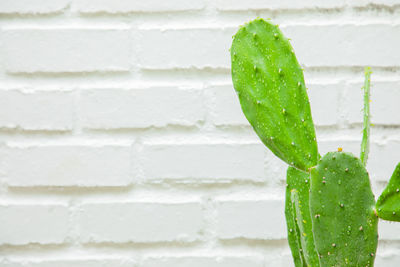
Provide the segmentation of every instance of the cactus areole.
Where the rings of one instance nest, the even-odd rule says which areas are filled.
[[[257,19],[241,27],[233,38],[231,50],[232,80],[244,114],[261,140],[275,155],[288,164],[285,211],[289,244],[296,267],[329,267],[336,266],[373,267],[375,258],[378,240],[378,218],[393,221],[400,221],[400,163],[397,167],[388,185],[376,203],[371,188],[369,175],[366,169],[369,147],[369,136],[370,122],[369,115],[370,69],[365,69],[364,98],[364,122],[360,158],[339,149],[335,152],[331,152],[321,157],[318,152],[315,130],[303,75],[303,71],[298,62],[288,39],[283,35],[278,26],[262,19]]]

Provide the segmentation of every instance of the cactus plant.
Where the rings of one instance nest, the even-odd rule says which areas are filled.
[[[364,88],[364,119],[360,158],[342,151],[328,153],[322,157],[319,155],[313,121],[302,69],[298,62],[288,39],[283,35],[278,26],[262,19],[256,19],[241,27],[233,38],[231,50],[232,80],[245,116],[263,143],[278,157],[288,164],[285,211],[289,244],[296,267],[374,266],[378,237],[377,231],[379,218],[392,221],[400,221],[400,163],[397,167],[388,185],[376,203],[371,188],[369,176],[366,167],[369,149],[369,140],[370,118],[369,113],[370,69],[366,67]]]

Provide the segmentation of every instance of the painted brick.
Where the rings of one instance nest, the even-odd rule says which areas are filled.
[[[315,125],[324,126],[334,125],[337,124],[338,116],[338,105],[339,93],[340,85],[336,84],[310,84],[308,92],[310,102],[313,120]]]
[[[308,0],[302,1],[290,0],[274,1],[252,0],[243,1],[237,0],[217,0],[216,5],[219,10],[253,10],[266,9],[270,10],[281,9],[304,9],[327,8],[337,8],[342,7],[346,4],[344,0],[337,0],[339,1],[331,0],[326,1]]]
[[[27,93],[17,90],[0,90],[0,127],[7,128],[17,128],[27,130],[71,130],[73,126],[74,112],[74,98],[71,92],[44,91],[40,92],[31,92]]]
[[[374,81],[372,78],[371,85],[371,101],[370,105],[371,109],[371,122],[376,125],[400,125],[400,117],[393,114],[400,114],[400,107],[398,104],[400,97],[400,82],[388,82]],[[362,123],[363,119],[362,111],[363,105],[363,93],[361,89],[363,85],[360,83],[351,83],[346,90],[345,104],[345,108],[348,114],[347,118],[350,123]]]
[[[360,83],[352,83],[354,84],[349,84],[344,87],[345,88],[344,92],[342,109],[341,114],[346,122],[351,124],[356,123],[363,123],[363,90],[361,89],[363,85]],[[375,83],[372,81],[373,85],[371,91],[371,98],[375,93]],[[373,107],[375,103],[371,103],[371,114]],[[371,121],[373,119],[374,115],[372,113]]]
[[[286,171],[288,167],[288,164],[276,156],[268,149],[267,150],[265,164],[265,166],[267,178],[266,180],[271,183],[271,185],[275,184],[281,186],[286,184]]]
[[[240,105],[239,100],[232,85],[215,85],[210,88],[213,94],[215,101],[214,105],[215,107],[212,113],[212,120],[215,125],[220,126],[231,125],[235,126],[239,126],[250,125],[245,117],[243,113]]]
[[[397,115],[400,114],[400,82],[381,82],[374,84],[371,90],[373,90],[373,94],[371,98],[372,101],[371,104],[372,123],[376,124],[387,125],[400,125],[400,116]]]
[[[400,156],[400,141],[388,141],[381,144],[372,143],[370,149],[368,165],[367,167],[371,175],[375,180],[383,182],[387,182],[391,177],[396,166],[399,162]]]
[[[267,258],[266,261],[267,265],[265,266],[271,265],[269,266],[280,267],[295,267],[294,265],[292,256],[290,251],[287,251],[279,253],[274,253],[274,256],[270,258]]]
[[[204,0],[193,0],[189,1],[183,0],[167,0],[169,1],[161,0],[133,1],[125,0],[116,0],[112,1],[104,0],[73,0],[73,9],[85,13],[96,13],[101,12],[114,14],[115,13],[142,12],[156,12],[179,11],[198,10],[204,8]]]
[[[386,253],[383,255],[382,255],[379,250],[376,257],[375,266],[395,267],[399,266],[400,259],[399,255],[397,251],[393,252]]]
[[[309,67],[332,66],[360,66],[369,65],[385,67],[397,65],[400,60],[400,52],[396,48],[400,46],[400,38],[397,38],[397,33],[400,29],[400,25],[389,25],[383,24],[361,25],[346,24],[342,25],[294,25],[282,27],[283,32],[290,38],[300,63]],[[237,28],[228,28],[224,29],[190,29],[142,30],[140,48],[138,52],[138,57],[141,67],[148,69],[194,68],[230,68],[230,62],[229,50],[231,43],[231,37],[235,32]],[[330,52],[326,54],[326,47],[330,47]],[[370,46],[366,47],[364,42],[368,42]],[[376,53],[370,53],[372,48]],[[332,42],[337,45],[331,47]]]
[[[63,243],[68,236],[69,216],[67,207],[62,205],[30,205],[2,204],[0,207],[0,212],[2,215],[0,218],[0,228],[2,229],[2,233],[0,237],[0,244],[20,245],[32,243],[49,244],[56,244]]]
[[[70,0],[2,0],[0,7],[0,14],[11,14],[15,13],[22,14],[47,14],[51,13],[60,12],[68,6]]]
[[[331,0],[326,1],[308,0],[302,1],[290,0],[276,1],[250,0],[246,1],[234,0],[217,0],[216,5],[219,10],[228,11],[253,10],[300,10],[304,9],[308,10],[313,9],[332,9],[343,8],[346,6],[354,6],[361,7],[369,5],[395,6],[399,4],[398,0],[337,0],[339,1]]]
[[[400,110],[395,100],[399,99],[400,26],[396,17],[400,4],[399,0],[306,0],[302,1],[224,0],[135,0],[0,0],[1,25],[0,30],[0,228],[1,266],[10,267],[145,267],[162,266],[259,267],[263,266],[292,267],[293,263],[287,243],[283,204],[284,190],[286,165],[261,144],[244,117],[230,81],[230,44],[239,25],[258,15],[265,17],[272,16],[292,42],[300,63],[304,66],[314,120],[318,129],[319,150],[322,155],[339,147],[358,156],[360,151],[362,112],[362,66],[373,66],[371,110],[373,122],[371,152],[367,168],[371,176],[375,197],[382,191],[400,158],[400,144],[398,132]],[[375,266],[399,266],[399,224],[381,221],[379,229],[381,239]],[[70,214],[65,202],[72,203]]]
[[[125,243],[128,242],[145,243],[150,242],[165,242],[172,241],[191,242],[199,239],[201,230],[203,226],[202,211],[200,204],[195,202],[187,203],[101,203],[85,204],[81,206],[79,219],[80,235],[82,241],[86,243],[117,242]]]
[[[206,266],[211,267],[264,267],[262,259],[255,257],[223,257],[225,256],[217,257],[208,257],[194,256],[188,257],[182,256],[184,257],[158,257],[150,258],[146,259],[142,265],[142,267],[157,267],[161,266],[166,267],[188,267],[186,266],[195,267],[202,267]]]
[[[379,226],[379,239],[382,240],[398,240],[400,235],[400,224],[396,222],[392,222],[381,220],[380,219]]]
[[[2,165],[4,169],[6,183],[12,186],[26,187],[27,186],[121,186],[128,185],[131,181],[130,164],[130,147],[109,145],[94,147],[96,146],[74,145],[44,145],[42,146],[10,146],[4,149],[4,157]]]
[[[23,28],[19,29],[6,29],[2,31],[3,53],[3,59],[5,63],[6,71],[14,73],[23,73],[46,72],[54,73],[67,72],[119,71],[128,71],[130,66],[130,51],[129,31],[125,29],[102,29],[62,28]]]
[[[142,163],[146,179],[151,180],[161,180],[165,179],[180,180],[211,180],[222,181],[239,179],[244,180],[262,181],[265,177],[263,164],[265,148],[262,144],[219,144],[146,144],[141,155],[143,161]]]
[[[204,119],[205,112],[200,90],[184,90],[171,87],[165,88],[153,88],[126,90],[112,89],[107,89],[89,90],[82,92],[81,103],[82,125],[88,128],[102,129],[135,128],[141,128],[153,126],[159,127],[166,126],[170,124],[177,125],[191,126]]]
[[[284,200],[236,200],[234,201],[222,201],[218,203],[217,210],[217,236],[221,239],[235,239],[239,238],[254,239],[286,239],[286,227],[284,215]]]
[[[400,39],[397,34],[400,30],[400,25],[378,24],[359,25],[345,24],[343,25],[315,25],[305,26],[301,25],[295,26],[290,26],[282,28],[283,32],[290,38],[298,59],[300,63],[309,66],[396,66],[400,60],[400,52],[396,48],[400,46]],[[329,46],[329,53],[325,50]],[[369,46],[364,45],[369,42]]]
[[[21,260],[11,260],[2,264],[3,267],[55,267],[53,266],[62,267],[97,267],[101,266],[114,267],[133,267],[135,266],[132,260],[126,259],[111,259],[107,258],[95,259],[70,259],[66,258],[64,259],[57,259],[45,260],[47,259],[39,260],[29,260],[25,261]]]
[[[230,66],[230,58],[228,49],[230,47],[234,30],[205,29],[176,29],[158,30],[156,29],[142,30],[141,33],[140,49],[138,51],[138,57],[141,67],[148,69],[190,68],[203,68],[210,67],[217,68]]]
[[[352,6],[356,6],[360,7],[369,5],[374,6],[378,6],[395,7],[399,5],[399,1],[397,0],[346,0],[348,5]]]

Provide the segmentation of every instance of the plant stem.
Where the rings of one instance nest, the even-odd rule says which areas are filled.
[[[365,167],[368,159],[369,147],[370,123],[370,86],[371,68],[366,66],[365,71],[365,79],[363,88],[364,92],[364,107],[363,111],[364,115],[363,124],[363,136],[361,146],[361,153],[360,158]]]

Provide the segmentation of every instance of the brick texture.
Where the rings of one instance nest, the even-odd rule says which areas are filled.
[[[304,73],[321,156],[340,147],[346,152],[360,155],[363,99],[362,90],[365,66],[372,67],[371,88],[371,149],[367,166],[374,195],[378,197],[400,160],[400,0],[284,0],[278,1],[250,0],[0,0],[0,266],[11,267],[259,267],[294,267],[287,240],[284,210],[285,180],[287,165],[263,145],[244,116],[232,84],[230,52],[232,37],[240,26],[257,17],[271,18],[289,39]],[[375,266],[400,266],[400,223],[379,222],[380,243]]]

